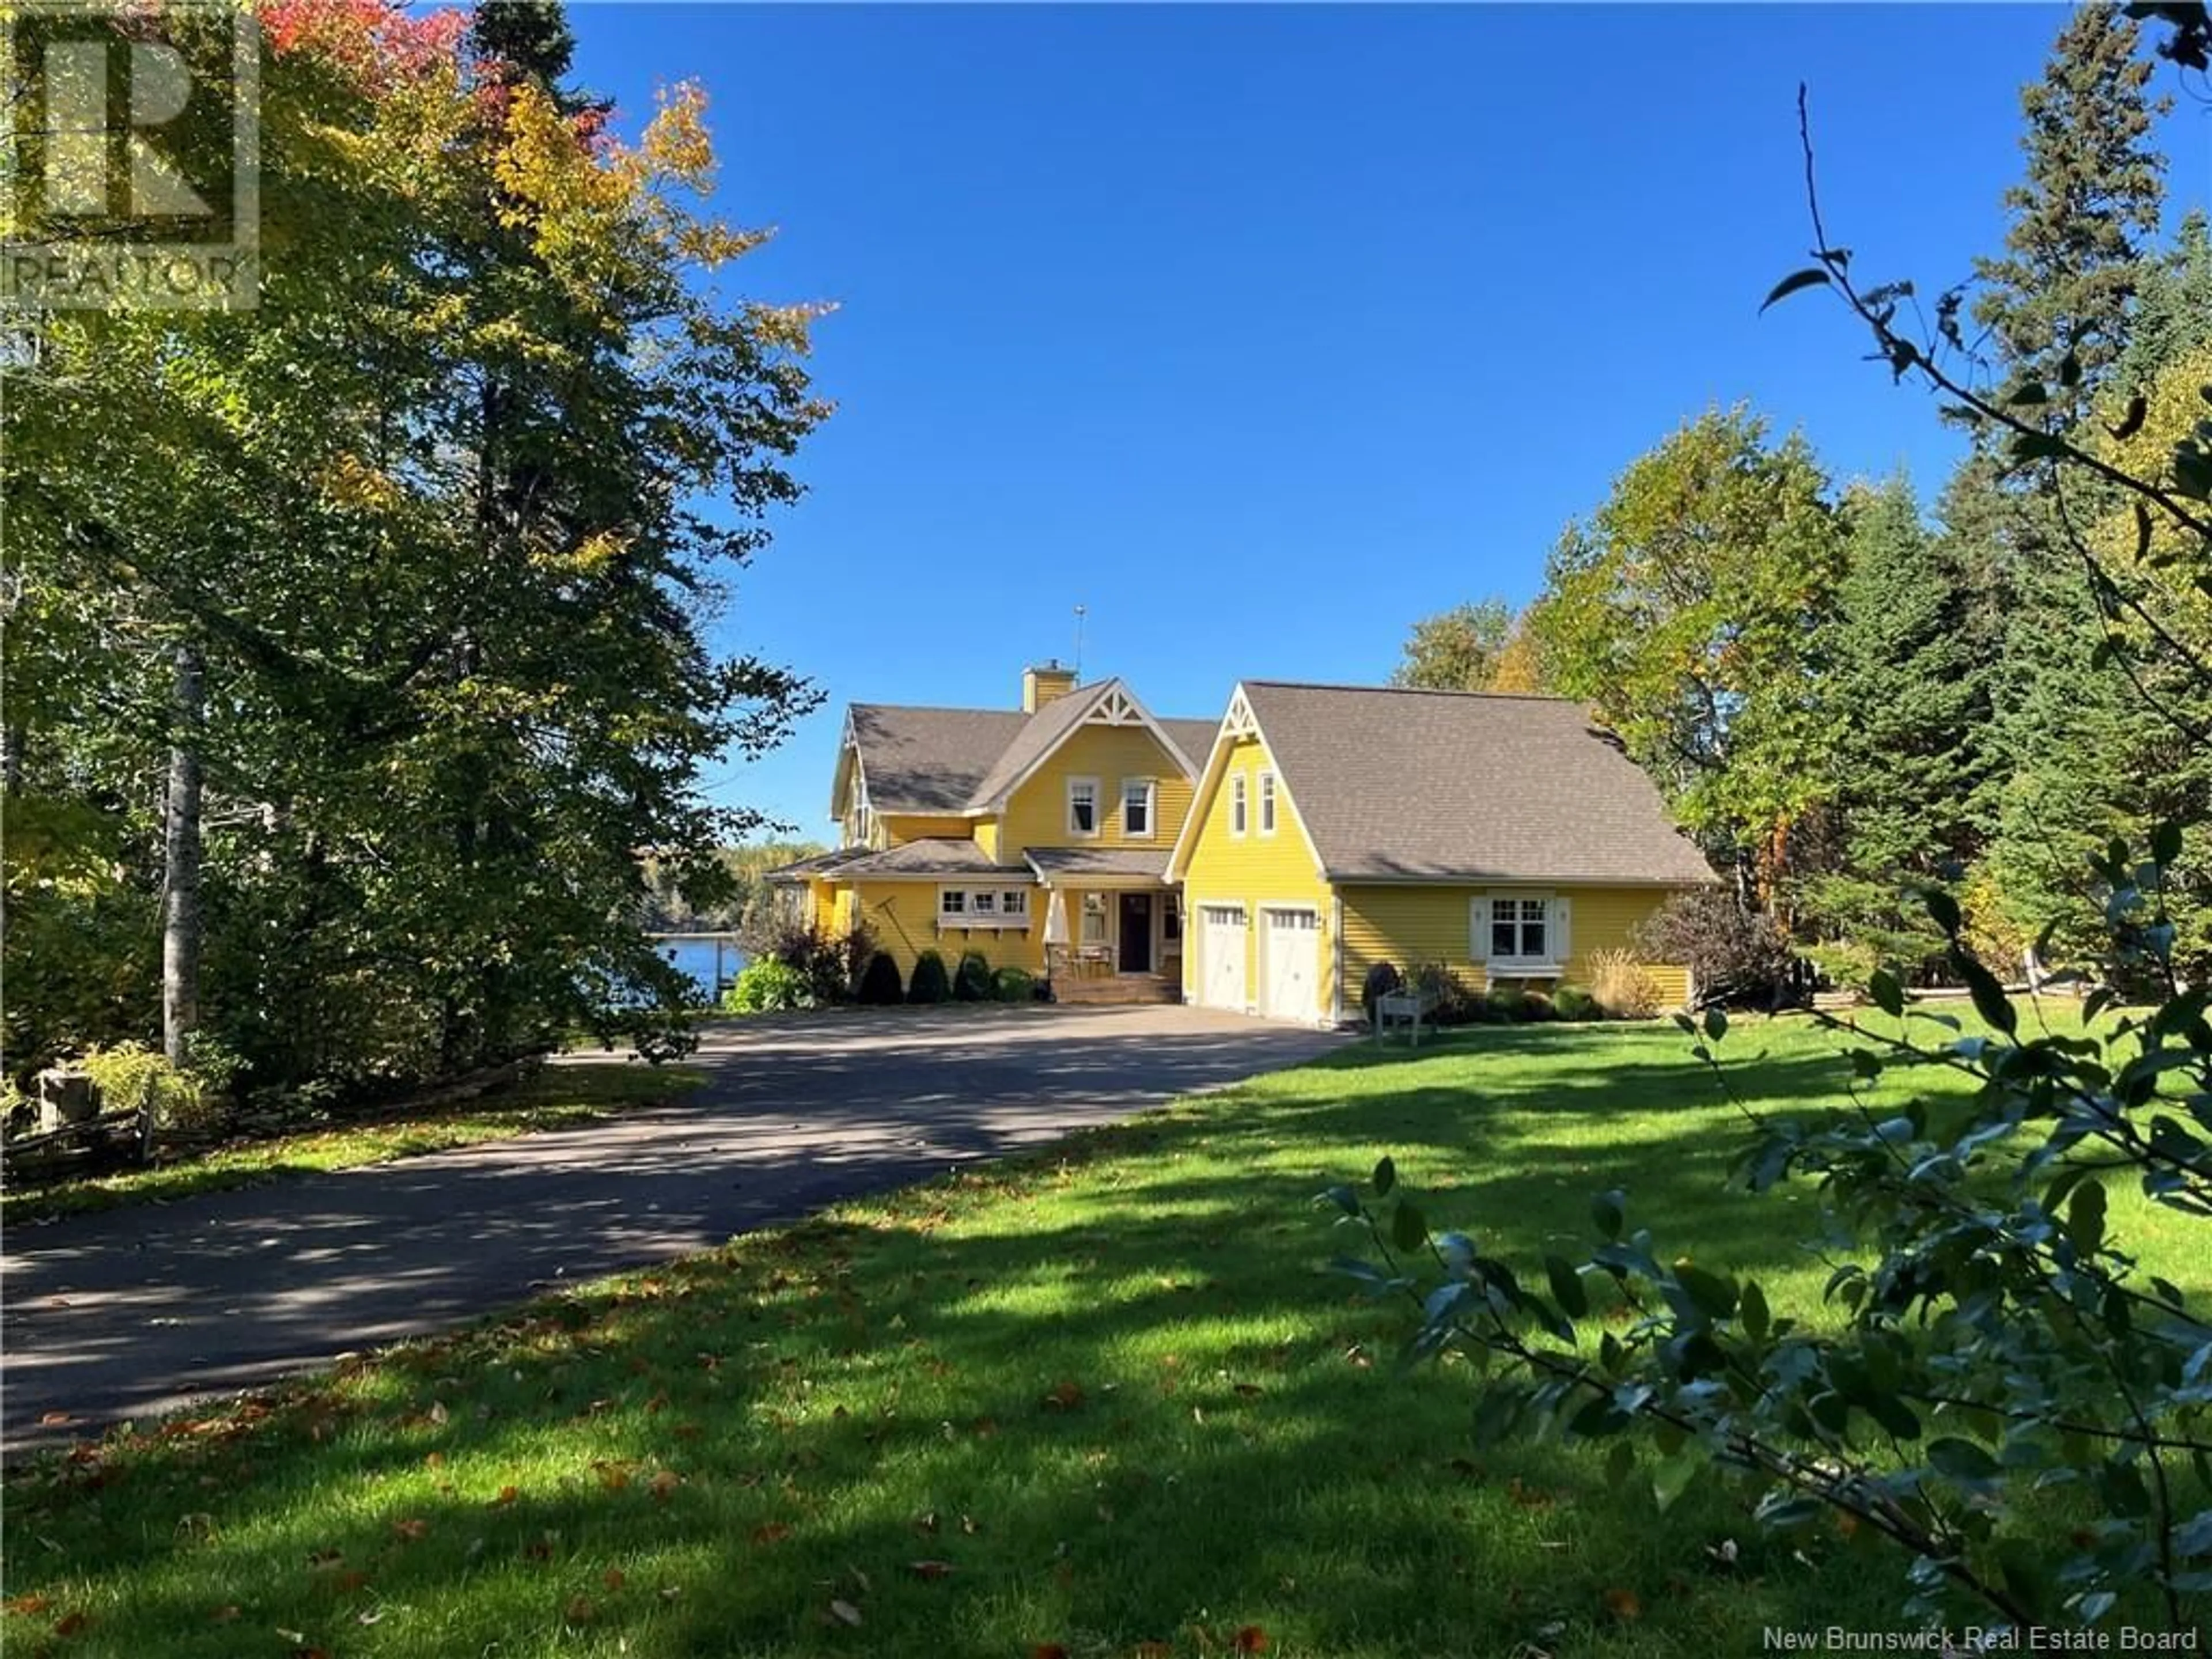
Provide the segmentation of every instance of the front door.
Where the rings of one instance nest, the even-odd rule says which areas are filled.
[[[1152,971],[1152,894],[1145,892],[1124,892],[1120,900],[1119,971],[1125,973],[1146,973]]]

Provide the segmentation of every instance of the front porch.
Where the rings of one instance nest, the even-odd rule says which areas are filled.
[[[1181,1000],[1182,934],[1179,890],[1164,879],[1164,854],[1132,849],[1032,849],[1027,858],[1042,888],[1044,964],[1056,1001],[1069,1003],[1153,1003]]]

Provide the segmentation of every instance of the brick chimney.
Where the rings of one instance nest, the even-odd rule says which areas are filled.
[[[1033,665],[1024,670],[1022,684],[1022,713],[1033,714],[1051,702],[1066,695],[1073,689],[1075,681],[1074,671],[1063,667],[1054,659],[1042,665]]]

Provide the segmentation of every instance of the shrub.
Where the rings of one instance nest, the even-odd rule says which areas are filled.
[[[1004,966],[996,970],[992,981],[993,994],[997,1000],[1006,1003],[1024,1003],[1036,1000],[1037,986],[1036,977],[1027,970],[1017,966]]]
[[[793,1011],[817,1006],[807,974],[782,961],[771,957],[751,962],[740,972],[723,999],[723,1007],[728,1012],[742,1013]]]
[[[1395,964],[1383,961],[1370,968],[1365,975],[1361,996],[1362,1013],[1371,1026],[1375,1018],[1376,1006],[1380,998],[1400,989],[1405,981]]]
[[[1560,988],[1553,1000],[1557,1018],[1562,1020],[1579,1022],[1599,1019],[1604,1017],[1604,1011],[1593,993],[1580,987],[1567,985]]]
[[[863,970],[877,952],[874,936],[863,926],[842,936],[780,918],[751,926],[744,935],[746,947],[756,961],[773,958],[804,975],[814,1006],[830,1006],[852,1000]]]
[[[918,957],[907,991],[907,1001],[912,1004],[939,1004],[948,1000],[951,994],[950,979],[943,957],[935,950],[926,950]]]
[[[1529,1008],[1528,994],[1516,988],[1500,986],[1489,988],[1482,1000],[1486,1012],[1492,1021],[1501,1023],[1520,1023],[1534,1018]]]
[[[857,1000],[866,1006],[888,1006],[903,1001],[903,988],[901,973],[895,958],[889,952],[878,950],[869,957],[858,987]]]
[[[156,1126],[196,1131],[217,1127],[220,1111],[193,1076],[175,1067],[164,1055],[133,1041],[90,1050],[77,1062],[98,1091],[101,1113],[142,1112],[151,1107]]]
[[[994,995],[994,979],[989,963],[980,951],[969,950],[961,956],[953,978],[952,994],[956,1000],[964,1001],[991,1000]]]
[[[1559,1017],[1553,996],[1545,991],[1531,988],[1522,994],[1522,1018],[1530,1022],[1555,1021]]]
[[[1601,1017],[1623,1019],[1648,1019],[1659,1013],[1662,999],[1659,985],[1633,951],[1622,949],[1610,949],[1592,952],[1588,959],[1592,978],[1589,991]]]
[[[1448,965],[1437,963],[1419,964],[1411,971],[1410,981],[1416,988],[1435,997],[1435,1006],[1429,1018],[1437,1024],[1445,1025],[1472,1023],[1482,1018],[1480,1004]]]
[[[1722,1004],[1779,1007],[1801,997],[1799,963],[1773,919],[1765,914],[1746,910],[1729,891],[1711,886],[1675,895],[1636,930],[1635,948],[1644,960],[1686,964],[1692,976],[1695,999],[1699,1006]]]

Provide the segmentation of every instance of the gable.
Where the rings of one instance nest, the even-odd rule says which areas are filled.
[[[1267,744],[1288,786],[1321,865],[1332,881],[1543,881],[1681,885],[1715,879],[1701,853],[1670,821],[1654,783],[1579,705],[1561,698],[1255,683],[1240,685],[1224,736],[1241,721]]]
[[[1134,724],[1078,724],[1006,798],[1002,817],[1002,846],[1010,855],[1029,847],[1071,845],[1151,848],[1164,854],[1172,846],[1189,808],[1193,785],[1180,757],[1146,726]],[[1097,782],[1098,833],[1088,838],[1070,834],[1067,821],[1067,782],[1080,777]],[[1131,836],[1122,817],[1122,781],[1142,779],[1152,782],[1152,823],[1146,834]]]
[[[1322,860],[1297,805],[1291,782],[1259,728],[1240,685],[1210,747],[1188,816],[1170,864],[1170,879],[1185,880],[1203,864],[1205,875],[1263,876],[1289,881],[1313,881],[1322,875]],[[1272,834],[1263,827],[1263,775],[1273,778],[1275,822]],[[1245,793],[1245,823],[1241,835],[1235,826],[1235,788],[1241,779]]]

